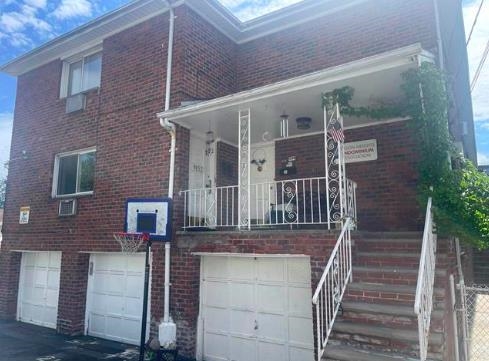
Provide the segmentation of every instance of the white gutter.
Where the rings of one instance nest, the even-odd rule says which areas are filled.
[[[175,347],[176,343],[176,325],[171,318],[169,310],[170,304],[170,256],[171,242],[165,242],[165,263],[164,286],[164,312],[163,323],[159,325],[159,337],[160,346],[167,348]],[[167,62],[166,77],[165,100],[165,111],[168,111],[170,107],[170,95],[171,89],[172,67],[174,32],[174,11],[169,1],[165,1],[169,9],[169,30],[168,41]],[[176,146],[176,126],[166,118],[160,118],[160,125],[169,133],[171,138],[170,153],[170,165],[169,176],[168,197],[173,200],[174,186],[175,152]]]

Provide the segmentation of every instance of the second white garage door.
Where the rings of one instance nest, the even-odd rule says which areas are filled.
[[[56,328],[58,308],[58,301],[60,284],[61,252],[24,252],[22,255],[19,285],[18,310],[17,314],[18,320],[34,324],[51,328]]]
[[[314,357],[313,344],[313,331],[311,297],[311,271],[308,257],[265,257],[203,256],[201,279],[201,329],[202,337],[201,346],[203,360],[210,361],[225,360],[236,361],[312,361]]]
[[[139,344],[140,337],[144,283],[144,264],[145,260],[143,252],[132,255],[116,254],[92,254],[90,260],[89,278],[87,296],[86,333],[90,335],[103,338],[131,344]]]

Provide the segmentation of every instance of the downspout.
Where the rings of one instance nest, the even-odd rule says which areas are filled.
[[[175,347],[176,343],[176,325],[171,318],[169,310],[170,304],[170,267],[171,243],[166,241],[165,248],[164,295],[164,313],[163,322],[159,327],[159,337],[160,346],[167,348]],[[171,88],[172,66],[174,31],[174,11],[169,1],[164,1],[169,8],[169,28],[168,43],[167,60],[166,77],[165,100],[164,110],[167,111],[170,107],[170,96]],[[160,124],[169,134],[171,138],[170,153],[169,186],[168,184],[168,197],[173,200],[174,186],[175,156],[176,142],[176,128],[174,123],[170,122],[168,118],[160,118]]]
[[[438,59],[440,70],[444,70],[445,66],[444,65],[444,59],[443,52],[444,52],[442,39],[441,32],[440,18],[439,13],[438,0],[433,0],[435,14],[436,34],[437,39],[438,55]]]

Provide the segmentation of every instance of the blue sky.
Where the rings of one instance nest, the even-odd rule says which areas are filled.
[[[111,10],[115,9],[129,2],[129,0],[0,0],[0,65],[38,46],[43,43]],[[473,94],[473,98],[479,161],[480,164],[489,164],[489,62],[483,70]],[[8,159],[15,99],[16,79],[0,73],[0,178],[6,176],[6,169],[2,166]],[[301,0],[219,0],[226,6],[241,20],[248,20],[291,4],[299,2]],[[471,75],[476,70],[489,37],[489,4],[485,3],[469,46],[469,59]],[[478,6],[481,0],[464,0],[464,16],[468,33],[475,17]]]

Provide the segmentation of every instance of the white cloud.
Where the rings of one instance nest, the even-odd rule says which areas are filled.
[[[482,121],[480,124],[480,128],[482,129],[489,130],[489,121]]]
[[[13,118],[13,114],[9,112],[0,113],[0,179],[6,175],[7,171],[4,165],[8,160],[9,158],[11,140],[12,132]]]
[[[479,18],[471,38],[468,48],[470,74],[472,79],[482,57],[486,44],[489,39],[489,14],[489,4],[485,3],[482,8]],[[472,94],[474,113],[474,117],[477,122],[485,119],[489,119],[489,61],[487,61],[482,71],[475,89]],[[464,5],[463,9],[465,22],[466,34],[468,36],[481,1],[472,1]]]
[[[303,0],[220,0],[221,3],[226,7],[237,17],[242,21],[246,21],[267,14],[271,12],[299,2]]]
[[[0,15],[0,28],[2,31],[0,34],[0,40],[4,40],[10,44],[11,46],[18,47],[29,45],[33,42],[25,35],[25,31],[32,30],[39,35],[43,36],[47,36],[51,35],[52,31],[51,25],[39,17],[38,14],[39,8],[29,5],[23,4],[15,11],[6,12]],[[45,4],[45,0],[31,0],[36,6]]]
[[[45,8],[47,4],[47,0],[25,0],[25,2],[26,4],[36,8]]]
[[[489,165],[489,154],[485,154],[485,153],[478,152],[477,155],[478,165]]]
[[[87,0],[62,0],[58,7],[54,10],[53,14],[56,18],[61,19],[65,19],[77,17],[82,17],[80,16],[86,17],[91,16],[93,11],[92,4]]]

